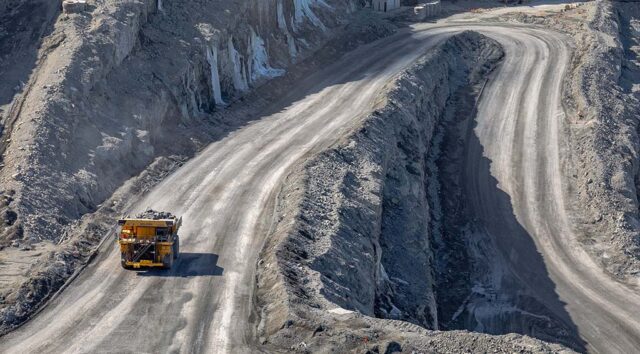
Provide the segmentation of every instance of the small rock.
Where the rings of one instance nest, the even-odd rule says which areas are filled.
[[[316,336],[317,334],[325,331],[325,327],[322,325],[318,325],[320,326],[317,326],[312,335],[312,336]]]

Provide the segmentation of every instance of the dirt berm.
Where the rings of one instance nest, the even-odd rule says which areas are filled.
[[[279,221],[261,254],[257,278],[261,341],[269,348],[287,348],[304,352],[363,351],[391,353],[396,351],[457,352],[546,352],[567,350],[561,346],[548,344],[522,335],[493,336],[456,331],[442,332],[426,330],[438,328],[437,307],[434,285],[434,258],[431,238],[428,182],[429,174],[428,158],[439,123],[444,119],[447,105],[458,91],[466,87],[477,95],[485,77],[502,58],[504,52],[496,42],[474,32],[464,32],[448,39],[435,50],[422,58],[396,79],[387,96],[382,96],[377,110],[363,120],[361,127],[332,148],[313,159],[289,175],[278,200]]]

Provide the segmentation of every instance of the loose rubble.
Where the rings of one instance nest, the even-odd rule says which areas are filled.
[[[160,220],[163,219],[171,219],[175,217],[169,212],[156,211],[152,209],[149,209],[145,211],[137,214],[136,214],[135,218],[144,219]]]

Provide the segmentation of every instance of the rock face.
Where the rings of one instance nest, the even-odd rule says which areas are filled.
[[[434,191],[428,190],[430,154],[436,137],[436,127],[444,118],[447,103],[459,89],[474,86],[502,58],[502,51],[497,43],[476,33],[466,32],[450,38],[436,50],[423,58],[398,79],[386,102],[340,145],[318,156],[288,177],[278,205],[282,218],[264,249],[258,268],[258,292],[262,341],[277,348],[284,346],[312,352],[363,348],[394,352],[399,346],[404,351],[439,347],[441,351],[478,350],[481,346],[491,342],[503,351],[514,350],[523,337],[506,338],[456,333],[447,341],[423,328],[438,329],[438,324],[433,253],[430,202]],[[538,341],[527,339],[534,343],[528,350],[559,350],[559,346],[549,347]],[[383,320],[373,317],[408,321],[402,322]]]
[[[636,84],[640,78],[637,62],[639,56],[635,42],[639,35],[637,22],[640,18],[640,6],[634,2],[620,2],[598,1],[590,12],[590,31],[577,36],[580,46],[590,48],[590,54],[584,57],[576,68],[572,80],[567,80],[567,105],[576,121],[571,127],[572,164],[571,179],[566,183],[572,187],[573,207],[580,216],[577,221],[583,244],[608,273],[632,286],[637,287],[640,271],[640,205],[638,201],[640,186],[640,168],[638,157],[640,153],[640,138],[638,134],[638,92]]]

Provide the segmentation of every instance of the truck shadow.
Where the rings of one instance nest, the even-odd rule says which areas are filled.
[[[211,276],[222,276],[224,269],[218,266],[217,263],[219,257],[217,254],[209,253],[192,253],[186,252],[181,254],[174,264],[173,268],[169,270],[158,269],[142,270],[137,273],[138,276],[149,277],[188,277]]]

